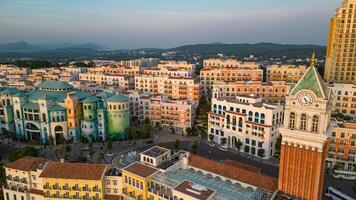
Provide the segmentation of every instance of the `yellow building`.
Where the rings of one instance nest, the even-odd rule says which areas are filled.
[[[43,158],[29,157],[25,157],[10,163],[4,166],[5,171],[6,175],[6,183],[3,187],[4,200],[39,200],[43,199],[42,184],[42,179],[39,177],[47,161]]]
[[[307,68],[305,65],[296,66],[294,65],[272,65],[267,67],[267,81],[284,81],[292,83],[297,83],[299,80],[303,75],[306,72]]]
[[[200,87],[199,83],[194,78],[186,77],[171,77],[167,75],[156,76],[154,75],[148,75],[144,74],[146,75],[141,75],[135,76],[135,90],[137,91],[148,92],[154,94],[164,94],[173,99],[190,100],[194,101],[198,101],[200,97]]]
[[[336,9],[334,17],[330,21],[329,35],[327,53],[326,58],[324,78],[327,82],[332,83],[356,83],[356,50],[355,41],[356,21],[354,16],[356,13],[356,0],[343,0],[341,7]]]
[[[157,169],[147,165],[137,162],[136,162],[123,169],[122,170],[123,193],[122,195],[124,199],[129,200],[147,200],[148,198],[148,184],[150,180],[151,179],[149,178],[159,171]]]
[[[104,193],[105,189],[104,182],[104,178],[105,172],[108,166],[101,164],[68,163],[49,162],[39,177],[42,178],[44,198],[47,200],[60,198],[63,199],[72,199],[70,198],[79,199],[93,199],[98,200],[104,198]]]

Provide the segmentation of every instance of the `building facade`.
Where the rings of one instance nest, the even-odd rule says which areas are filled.
[[[334,95],[334,97],[332,100],[332,110],[334,114],[340,113],[346,116],[348,116],[354,119],[356,119],[356,85],[350,84],[331,84],[330,87]]]
[[[284,81],[261,82],[259,81],[238,81],[234,82],[218,82],[214,84],[213,89],[213,98],[229,97],[238,96],[238,95],[247,96],[253,95],[256,97],[262,97],[263,102],[267,103],[284,104],[285,102],[285,97],[288,93],[291,86]]]
[[[336,168],[341,170],[345,170],[352,171],[355,167],[356,162],[355,158],[356,146],[356,121],[340,121],[334,120],[331,122],[332,128],[332,132],[330,137],[330,141],[329,154],[327,160],[328,167],[332,168]]]
[[[253,64],[249,63],[241,63],[235,60],[220,60],[214,59],[212,60],[205,60],[203,68],[200,72],[200,83],[202,87],[202,93],[209,96],[212,94],[212,89],[214,84],[221,81],[228,82],[233,81],[231,82],[238,81],[263,81],[263,70],[258,68],[260,66],[253,62]]]
[[[159,76],[143,74],[144,75],[135,76],[135,90],[142,92],[148,92],[152,94],[163,94],[173,99],[188,100],[195,101],[199,101],[200,97],[200,87],[199,83],[194,78],[188,77],[171,77],[167,75],[161,75]]]
[[[3,189],[5,200],[41,200],[64,199],[78,199],[107,200],[120,199],[122,192],[122,178],[121,173],[109,165],[99,164],[75,163],[70,163],[52,162],[41,158],[31,157],[25,157],[5,165],[6,180],[6,184]]]
[[[123,96],[105,92],[100,93],[94,96],[88,93],[82,92],[76,89],[68,83],[56,81],[44,81],[35,88],[37,89],[28,92],[10,88],[4,90],[0,93],[0,97],[2,106],[0,107],[1,129],[3,133],[8,132],[14,135],[17,139],[36,142],[43,144],[58,144],[76,141],[82,136],[86,137],[91,141],[95,140],[98,141],[110,139],[125,139],[124,132],[125,128],[130,127],[130,121],[129,102],[128,98]]]
[[[258,97],[251,97],[235,96],[237,97],[213,98],[212,101],[211,113],[209,113],[208,130],[208,136],[209,140],[223,146],[236,149],[252,155],[261,157],[267,159],[273,156],[275,152],[275,148],[276,141],[279,136],[278,128],[282,126],[284,114],[283,113],[283,107],[279,105],[266,104],[262,102],[262,98]]]
[[[354,16],[356,12],[356,0],[343,0],[341,6],[337,9],[336,9],[334,17],[330,20],[327,53],[326,58],[324,78],[327,82],[332,83],[351,83],[356,84],[356,48],[355,43],[356,35],[355,37],[356,26],[355,22],[356,20]]]
[[[297,83],[299,80],[303,75],[306,72],[307,68],[305,65],[296,66],[294,65],[270,65],[272,66],[267,66],[267,73],[266,71],[267,77],[267,81],[284,81],[290,83]]]

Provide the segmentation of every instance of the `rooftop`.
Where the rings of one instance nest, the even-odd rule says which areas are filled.
[[[71,179],[88,180],[101,180],[102,177],[105,172],[107,165],[101,164],[97,164],[75,163],[67,163],[55,162],[51,162],[47,164],[47,165],[44,169],[40,176],[40,177],[45,178]]]
[[[123,169],[123,170],[133,174],[137,175],[141,177],[146,178],[156,173],[158,170],[152,167],[136,162]]]
[[[110,97],[106,100],[109,102],[125,102],[129,101],[129,98],[121,95],[114,95]]]
[[[156,158],[168,152],[170,152],[170,150],[162,147],[156,146],[155,146],[141,153],[144,155]]]
[[[273,192],[277,190],[277,179],[249,170],[229,164],[220,163],[209,159],[194,155],[191,155],[190,158],[189,165],[220,175],[226,177],[251,185],[255,186],[270,192]],[[251,177],[255,177],[252,180]]]
[[[206,200],[210,198],[213,195],[214,191],[208,188],[204,187],[200,185],[195,184],[191,182],[185,181],[182,182],[174,189],[180,192],[193,197],[196,199],[202,200]]]
[[[74,88],[73,86],[65,82],[59,81],[48,80],[44,81],[38,85],[37,86],[38,89],[45,90],[58,90],[56,89],[65,90],[69,90]]]
[[[45,164],[47,161],[47,160],[42,158],[34,157],[27,156],[7,164],[8,165],[5,165],[6,168],[10,168],[12,169],[24,171],[28,171],[32,170],[33,171],[40,167],[40,166]]]
[[[188,187],[185,182],[192,183],[199,186],[199,188],[208,189],[203,196],[203,192],[198,193],[195,191],[188,191],[184,192],[192,196],[192,193],[197,193],[195,194],[201,197],[197,199],[203,199],[211,193],[208,191],[214,191],[214,193],[210,196],[209,200],[235,200],[270,199],[271,193],[265,191],[260,189],[253,190],[252,188],[246,188],[242,186],[238,183],[233,184],[231,181],[224,181],[219,178],[214,178],[213,176],[205,175],[203,173],[195,171],[192,169],[183,169],[176,171],[172,171],[164,173],[163,172],[159,172],[152,176],[152,181],[156,182],[171,188],[177,188],[180,192],[181,190]]]

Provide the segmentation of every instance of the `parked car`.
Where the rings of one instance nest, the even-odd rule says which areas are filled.
[[[212,142],[209,142],[208,145],[213,148],[214,147],[216,147],[216,144]]]

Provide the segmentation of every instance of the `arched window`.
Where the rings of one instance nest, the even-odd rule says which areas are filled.
[[[312,132],[317,133],[318,133],[319,129],[318,131],[319,127],[319,117],[315,115],[314,114],[312,121]]]
[[[227,115],[226,119],[226,123],[227,125],[230,124],[230,115]]]
[[[263,113],[261,114],[260,123],[263,124],[265,123],[265,114]]]
[[[259,113],[257,112],[255,112],[255,116],[254,120],[257,124],[259,121]]]
[[[241,116],[239,119],[239,128],[242,128],[243,120]]]
[[[252,121],[253,115],[252,111],[249,111],[248,118],[249,121]]]
[[[306,114],[302,114],[301,117],[300,126],[300,130],[305,131],[307,127],[307,115]]]
[[[233,126],[236,126],[236,116],[233,116],[232,123]]]
[[[290,113],[289,125],[289,129],[294,130],[295,128],[295,123],[296,115],[293,111],[292,113]]]

